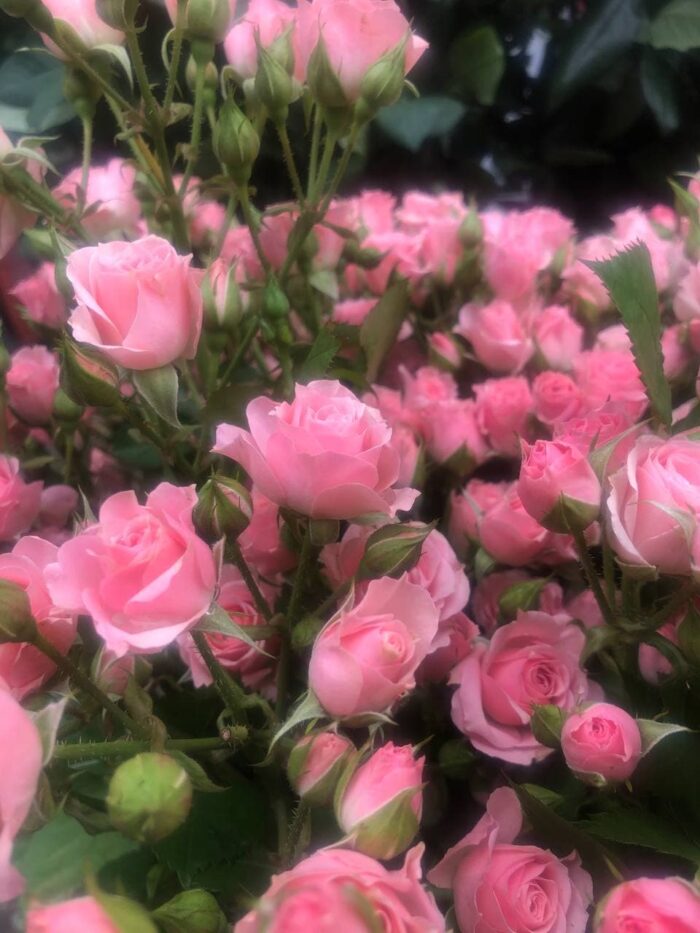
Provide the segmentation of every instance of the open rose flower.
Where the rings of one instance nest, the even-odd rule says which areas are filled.
[[[522,442],[523,457],[517,489],[521,500],[528,513],[545,527],[563,534],[570,528],[581,530],[586,528],[597,518],[600,509],[601,491],[600,483],[586,456],[576,447],[565,442],[539,440],[533,445]]]
[[[39,482],[26,483],[20,473],[19,462],[16,458],[0,455],[0,541],[9,541],[29,528],[39,513],[43,483]]]
[[[475,354],[480,363],[487,368],[496,372],[515,373],[520,372],[532,356],[534,351],[534,345],[524,328],[522,322],[513,306],[507,301],[498,299],[482,307],[471,304],[465,305],[460,311],[459,322],[456,332],[471,343]]]
[[[294,401],[278,403],[264,397],[253,400],[246,409],[249,432],[227,423],[218,427],[214,451],[237,461],[246,469],[261,492],[275,503],[312,518],[352,519],[369,514],[394,514],[396,510],[410,508],[417,494],[411,489],[392,490],[399,477],[399,456],[391,445],[391,430],[377,410],[364,404],[349,390],[336,381],[321,380],[296,386]]]
[[[598,909],[594,926],[596,933],[623,933],[649,930],[655,933],[695,933],[700,927],[700,892],[696,886],[680,878],[648,878],[642,877],[617,885],[607,896]]]
[[[59,365],[55,354],[42,345],[22,347],[13,354],[10,368],[6,376],[6,383],[10,405],[19,417],[30,424],[44,424],[50,420],[53,408],[54,399],[59,383]]]
[[[91,166],[84,198],[87,211],[81,221],[85,229],[101,240],[125,234],[134,235],[138,233],[141,219],[140,203],[134,191],[136,173],[134,167],[120,158],[113,158],[104,164]],[[65,175],[61,181],[53,190],[54,197],[69,209],[74,210],[78,201],[82,175],[82,168],[78,166]]]
[[[210,548],[196,535],[192,521],[192,510],[197,500],[194,486],[183,488],[162,482],[147,498],[145,506],[140,505],[133,491],[118,493],[108,498],[101,507],[98,521],[61,546],[54,563],[47,568],[46,577],[50,594],[56,605],[70,610],[90,614],[99,635],[118,658],[130,651],[141,653],[155,652],[168,645],[200,619],[213,601],[216,582],[216,567]]]
[[[57,329],[63,326],[67,318],[66,301],[57,288],[55,273],[55,264],[48,262],[44,262],[38,266],[36,270],[29,275],[23,278],[10,290],[10,294],[15,300],[29,319],[34,323]]]
[[[507,455],[517,455],[519,448],[519,439],[529,434],[528,425],[533,405],[533,400],[528,381],[523,376],[498,379],[491,379],[475,386],[477,423],[495,451]]]
[[[561,733],[561,746],[567,764],[572,771],[584,777],[600,777],[607,781],[625,781],[634,771],[642,755],[642,738],[637,721],[624,710],[612,704],[598,702],[568,716]]]

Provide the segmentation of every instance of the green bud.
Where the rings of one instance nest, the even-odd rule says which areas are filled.
[[[36,625],[32,613],[28,595],[25,589],[17,584],[8,580],[0,579],[0,644],[7,643],[14,643],[31,642],[36,634]]]
[[[295,652],[302,652],[313,644],[318,634],[325,625],[323,620],[313,616],[306,616],[292,628],[292,647]]]
[[[190,889],[179,894],[155,910],[152,915],[164,933],[224,933],[228,929],[225,918],[215,897],[207,891],[200,889]]]
[[[396,577],[413,568],[419,560],[423,543],[435,526],[431,524],[410,523],[412,524],[389,524],[378,529],[369,536],[365,546],[365,551],[359,566],[357,575],[357,579],[378,579],[385,576]]]
[[[477,757],[462,739],[450,739],[441,746],[438,758],[440,769],[446,778],[454,780],[463,780],[467,778],[473,767]]]
[[[56,420],[66,425],[76,425],[82,416],[85,409],[73,401],[66,393],[63,389],[59,388],[54,396],[53,405],[53,415]]]
[[[204,314],[204,324],[207,331],[212,334],[229,334],[234,333],[243,313],[243,303],[240,289],[236,279],[236,265],[227,267],[223,272],[221,266],[215,271],[210,267],[202,282],[202,290]],[[227,340],[224,340],[221,349],[225,348]]]
[[[11,357],[3,342],[0,342],[0,386],[4,385],[4,378],[11,366]]]
[[[248,527],[252,514],[252,502],[248,490],[237,481],[218,475],[208,479],[200,491],[193,513],[194,524],[202,537],[211,542],[219,541],[223,536],[230,541],[236,540],[241,533]]]
[[[61,373],[62,387],[70,398],[83,405],[106,407],[110,407],[120,402],[119,377],[116,368],[113,364],[89,348],[66,339],[63,347]]]
[[[404,86],[405,72],[406,49],[409,33],[405,37],[391,50],[384,55],[368,69],[361,83],[360,90],[360,97],[356,110],[356,114],[361,123],[369,120],[382,108],[395,103],[400,97]]]
[[[600,502],[587,502],[562,494],[553,509],[541,519],[541,524],[550,531],[564,534],[569,533],[573,528],[584,532],[600,515]]]
[[[273,122],[285,122],[287,115],[288,106],[296,98],[296,93],[293,80],[283,64],[275,58],[264,48],[258,42],[258,68],[254,82],[255,96],[268,111]]]
[[[336,542],[340,532],[340,525],[339,521],[335,520],[311,519],[309,525],[309,531],[312,543],[317,546],[322,546]]]
[[[216,44],[223,41],[228,31],[231,17],[231,6],[228,0],[188,0],[186,7],[185,20],[185,34],[189,40],[202,43],[202,57],[198,60],[203,64],[213,59],[213,48],[210,54],[204,54],[206,46],[210,44]],[[196,58],[194,45],[192,51]]]
[[[94,116],[97,104],[103,94],[97,84],[78,70],[67,67],[64,75],[63,86],[64,96],[74,107],[79,116],[83,119],[91,120]]]
[[[247,184],[260,149],[260,138],[252,123],[230,97],[221,108],[214,131],[213,142],[215,153],[226,173],[240,186]]]
[[[217,68],[213,61],[209,61],[204,67],[204,86],[203,90],[204,98],[203,103],[205,111],[212,109],[216,106],[219,84],[219,77]],[[194,92],[196,84],[197,64],[191,55],[187,63],[185,74],[187,84],[190,91]]]
[[[481,245],[483,234],[483,226],[478,212],[475,206],[471,205],[469,210],[460,227],[459,232],[459,237],[462,244],[466,249],[472,249]]]
[[[537,578],[517,583],[507,588],[502,594],[499,600],[499,610],[504,619],[510,621],[516,618],[518,611],[527,611],[537,608],[541,591],[547,582],[547,578]]]
[[[324,41],[320,38],[310,57],[307,72],[307,81],[313,97],[322,107],[332,110],[350,110],[350,104],[337,75],[330,62]]]
[[[559,747],[562,729],[567,717],[567,712],[556,706],[548,704],[546,705],[534,705],[530,723],[534,737],[544,746],[555,749]]]
[[[175,760],[164,754],[152,752],[146,752],[137,755],[121,764],[114,773],[109,785],[107,803],[109,818],[114,827],[136,841],[152,844],[169,835],[183,824],[189,812],[192,798],[192,785],[186,772]]]
[[[285,293],[274,279],[267,283],[263,291],[262,308],[263,314],[270,319],[287,319],[290,309],[289,301]]]

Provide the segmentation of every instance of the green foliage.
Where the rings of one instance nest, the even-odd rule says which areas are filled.
[[[444,96],[426,96],[416,99],[406,98],[381,111],[376,121],[378,126],[395,141],[412,152],[417,152],[430,137],[445,137],[454,129],[466,112],[466,108],[460,101]]]
[[[652,46],[661,49],[669,49],[680,52],[700,48],[700,5],[694,0],[671,0],[657,15],[650,24],[650,41]]]
[[[401,280],[388,288],[364,321],[360,330],[360,342],[366,354],[366,375],[369,382],[373,382],[376,378],[383,360],[389,350],[394,344],[408,309],[408,282]]]
[[[490,106],[495,102],[497,91],[505,69],[505,55],[502,43],[493,26],[484,25],[463,34],[456,39],[449,52],[449,59],[456,89],[468,99],[472,99],[483,106]]]
[[[75,109],[64,97],[63,86],[64,64],[49,54],[42,47],[34,50],[18,51],[6,58],[0,65],[0,125],[5,131],[27,134],[45,133],[61,126],[75,117]]]

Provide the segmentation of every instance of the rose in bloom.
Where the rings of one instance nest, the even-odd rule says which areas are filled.
[[[390,871],[370,857],[341,848],[318,851],[288,871],[273,877],[271,884],[255,908],[234,926],[234,933],[290,933],[297,931],[341,930],[350,933],[370,933],[377,928],[388,933],[445,933],[445,923],[432,898],[422,887],[420,862],[424,846],[419,845],[408,851],[403,867]]]
[[[251,0],[246,9],[245,14],[229,31],[224,41],[224,51],[227,59],[241,82],[255,77],[258,69],[258,55],[256,43],[256,36],[262,47],[267,49],[292,26],[295,20],[294,10],[281,0]]]
[[[27,592],[31,612],[40,633],[64,655],[75,639],[77,619],[69,614],[56,608],[51,600],[44,578],[45,568],[56,559],[57,549],[55,545],[41,538],[26,535],[16,543],[11,552],[0,555],[0,579],[16,584]],[[27,643],[7,643],[0,644],[0,679],[18,701],[40,689],[55,672],[56,666],[46,655]]]
[[[581,352],[583,340],[583,328],[572,317],[568,307],[553,305],[545,308],[535,317],[532,331],[537,349],[549,368],[560,370],[569,370],[575,357]]]
[[[141,219],[140,203],[134,192],[135,168],[120,158],[113,158],[104,164],[91,166],[85,194],[85,206],[91,209],[83,216],[82,223],[86,230],[101,240],[125,234],[134,235],[139,231]],[[82,177],[82,168],[78,166],[69,172],[53,190],[54,197],[69,209],[74,209],[77,203]]]
[[[0,780],[0,903],[4,903],[18,896],[24,890],[24,880],[11,861],[13,843],[29,812],[37,787],[42,765],[43,752],[39,732],[29,715],[6,690],[0,688],[0,746],[3,750]]]
[[[448,516],[447,537],[458,555],[463,559],[468,552],[470,543],[478,543],[480,539],[479,525],[483,515],[497,505],[510,488],[508,483],[493,483],[474,478],[468,482],[462,492],[453,492],[450,498]]]
[[[680,435],[666,441],[650,434],[638,438],[624,465],[610,478],[607,505],[611,543],[619,558],[625,563],[649,569],[654,568],[662,573],[688,575],[700,562],[700,536],[697,529],[700,510],[700,444]]]
[[[151,653],[165,647],[197,622],[208,609],[213,599],[216,583],[216,567],[211,551],[195,532],[192,520],[192,510],[197,500],[195,487],[179,487],[163,482],[147,497],[145,505],[140,506],[133,491],[117,493],[106,500],[100,510],[98,523],[90,526],[59,548],[56,561],[45,570],[49,591],[56,605],[91,615],[97,632],[119,658],[128,652]]]
[[[605,467],[605,475],[609,476],[624,464],[639,435],[648,429],[639,424],[632,430],[633,422],[625,405],[614,402],[609,402],[594,411],[574,417],[566,421],[558,421],[553,426],[554,438],[578,447],[581,452],[587,455],[593,450],[609,445],[609,458]]]
[[[564,859],[535,846],[513,844],[522,827],[522,812],[515,793],[509,788],[498,788],[488,799],[484,816],[462,840],[450,849],[442,860],[429,874],[429,880],[440,888],[452,888],[459,929],[465,932],[496,933],[585,933],[588,909],[592,899],[592,879],[582,867],[578,855],[574,852]]]
[[[700,894],[695,886],[680,878],[640,878],[620,884],[613,889],[600,906],[595,917],[595,933],[623,933],[649,930],[655,933],[695,933],[700,927]]]
[[[495,505],[482,515],[479,525],[480,542],[485,549],[497,562],[513,566],[524,566],[540,558],[550,539],[549,532],[526,511],[517,491],[517,484],[513,484],[504,493]]]
[[[581,353],[574,361],[573,367],[574,378],[589,408],[593,409],[601,407],[610,400],[623,406],[632,422],[638,420],[644,412],[648,403],[636,363],[630,350],[607,350],[595,349]]]
[[[84,45],[90,48],[105,44],[121,44],[124,40],[123,33],[104,22],[97,13],[97,0],[80,0],[76,4],[75,0],[47,0],[44,5],[55,19],[68,24]],[[42,34],[42,39],[49,50],[58,57],[64,59],[65,55],[48,36]]]
[[[77,305],[72,311],[69,322],[75,339],[98,349],[114,362],[128,369],[145,370],[157,368],[181,358],[192,359],[196,351],[202,324],[201,272],[191,268],[191,256],[180,256],[164,238],[148,236],[132,242],[116,241],[79,249],[70,254],[67,261],[67,276],[74,288]]]
[[[275,580],[282,574],[290,570],[296,565],[297,556],[283,544],[280,535],[280,522],[278,506],[265,497],[257,488],[253,487],[252,494],[253,512],[251,520],[248,526],[238,539],[238,543],[246,560],[260,577]]]
[[[470,304],[464,306],[459,313],[459,322],[456,332],[470,342],[477,358],[482,365],[496,372],[516,373],[522,370],[533,354],[534,346],[512,304],[502,299],[498,299],[483,307]]]
[[[298,795],[307,803],[320,806],[325,805],[331,801],[341,774],[351,754],[355,752],[353,744],[346,738],[336,733],[328,731],[304,736],[295,745],[290,754],[287,771],[291,784]]]
[[[429,651],[438,628],[438,612],[430,596],[421,588],[403,577],[397,580],[386,578],[370,582],[365,595],[352,610],[342,607],[337,615],[325,626],[314,643],[309,668],[309,686],[329,714],[334,717],[345,718],[372,712],[383,712],[415,685],[415,671]]]
[[[205,633],[205,637],[215,657],[224,669],[237,674],[245,686],[252,690],[268,695],[274,691],[275,653],[277,646],[271,639],[257,643],[262,650],[257,650],[236,637],[220,633]],[[219,583],[220,587],[217,604],[229,614],[235,624],[245,627],[265,624],[265,620],[259,613],[249,590],[238,569],[232,565],[223,565]],[[179,638],[180,655],[189,668],[195,688],[212,684],[212,677],[191,636],[186,633]],[[274,589],[260,580],[259,587],[269,603],[274,602]]]
[[[585,260],[604,260],[614,255],[619,247],[612,237],[599,235],[582,240],[576,248],[574,260],[561,272],[565,291],[591,312],[598,314],[610,307],[610,296],[601,280],[593,270],[584,263]]]
[[[636,720],[621,708],[608,703],[598,702],[568,716],[561,732],[561,746],[568,768],[584,777],[601,778],[605,781],[625,781],[634,771],[642,755],[642,743],[640,731]]]
[[[700,262],[691,266],[681,280],[673,301],[674,312],[679,321],[686,323],[700,318]]]
[[[479,630],[476,624],[463,612],[459,612],[441,623],[436,641],[438,646],[433,648],[428,656],[424,660],[417,671],[417,682],[422,683],[439,683],[445,681],[451,671],[469,652],[473,639],[479,635]]]
[[[530,726],[532,706],[551,704],[566,710],[573,709],[589,696],[589,684],[579,662],[586,638],[577,626],[545,613],[520,611],[515,621],[497,629],[489,640],[475,639],[470,653],[452,672],[450,682],[458,687],[452,698],[452,717],[455,724],[479,751],[508,762],[525,765],[543,759],[552,752],[534,738]]]
[[[26,315],[32,322],[57,329],[63,326],[67,318],[66,301],[57,289],[55,275],[55,264],[48,262],[44,262],[30,275],[21,280],[11,289],[10,294],[19,304]]]
[[[19,462],[16,458],[0,455],[0,541],[9,541],[29,528],[38,515],[43,484],[39,482],[26,483],[21,476]]]
[[[376,751],[354,771],[336,804],[336,814],[339,825],[354,847],[365,854],[376,858],[391,859],[408,848],[418,829],[422,813],[422,788],[425,757],[415,758],[411,746],[397,746],[389,742]]]
[[[416,423],[420,424],[423,418],[429,419],[431,412],[435,405],[445,401],[457,399],[458,395],[458,388],[453,376],[433,366],[422,366],[414,373],[409,372],[406,367],[401,367],[400,372],[403,390],[403,402],[405,407],[416,419]]]
[[[660,291],[667,289],[675,277],[679,263],[680,253],[676,242],[663,238],[657,231],[647,215],[639,208],[632,208],[612,216],[613,235],[618,241],[617,249],[620,250],[641,241],[646,245],[649,251],[656,284]]]
[[[36,223],[37,215],[33,212],[28,210],[13,195],[0,194],[0,260],[8,253],[20,236],[23,230],[31,227]],[[14,149],[13,145],[0,126],[0,161]],[[25,168],[36,181],[40,181],[42,176],[42,170],[39,163],[33,160],[26,160]]]
[[[331,68],[348,102],[355,102],[361,95],[362,82],[369,69],[385,55],[405,42],[403,70],[405,75],[411,70],[427,48],[426,41],[412,33],[409,24],[393,0],[300,0],[296,26],[293,36],[297,76],[303,79],[307,73],[312,55],[321,40]]]
[[[580,413],[585,407],[585,401],[579,388],[572,378],[565,373],[554,371],[544,371],[536,376],[532,384],[532,395],[534,412],[536,416],[543,424],[552,425],[559,423],[565,423]]]
[[[95,898],[87,896],[44,906],[31,906],[27,913],[26,933],[73,933],[77,930],[82,929],[91,933],[119,933],[119,929]]]
[[[586,456],[576,447],[565,442],[538,440],[533,446],[522,441],[523,457],[518,485],[518,493],[525,508],[532,517],[549,529],[562,534],[570,528],[585,529],[597,518],[600,509],[601,491],[600,483]]]
[[[59,365],[54,353],[42,345],[21,347],[12,355],[10,368],[6,375],[6,384],[10,404],[17,416],[29,424],[43,424],[49,421],[52,413],[54,398],[59,385]]]
[[[452,461],[457,471],[463,474],[469,473],[474,467],[485,460],[489,452],[489,446],[478,424],[476,403],[470,399],[455,399],[436,403],[431,410],[431,417],[423,420],[422,429],[427,451],[432,459],[439,464]]]
[[[668,380],[674,381],[680,379],[693,361],[693,357],[686,338],[686,328],[681,324],[668,327],[663,331],[661,340],[664,374]]]
[[[487,380],[483,383],[475,386],[477,423],[494,450],[505,455],[517,455],[519,448],[519,439],[528,433],[528,424],[533,405],[533,400],[528,381],[523,377],[511,377],[507,378]]]
[[[417,494],[411,489],[392,490],[399,473],[399,457],[391,445],[391,430],[377,410],[364,404],[349,390],[336,381],[321,380],[297,386],[293,402],[276,403],[264,396],[253,400],[246,411],[250,432],[229,424],[219,425],[214,451],[237,461],[244,467],[260,490],[275,503],[312,518],[351,519],[372,513],[393,514],[399,509],[410,508]]]

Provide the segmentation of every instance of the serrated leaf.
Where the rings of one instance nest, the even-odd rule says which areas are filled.
[[[325,376],[331,363],[335,357],[341,345],[335,336],[332,327],[323,327],[318,334],[298,372],[298,380],[303,383]]]
[[[650,24],[649,37],[650,44],[655,48],[666,49],[683,52],[700,47],[700,4],[695,0],[673,0],[664,6]]]
[[[270,744],[268,753],[268,757],[280,739],[299,725],[314,719],[328,718],[323,708],[313,692],[309,690],[302,698],[285,722],[275,734]]]
[[[670,387],[663,370],[663,357],[661,349],[661,324],[656,286],[649,251],[645,244],[639,243],[605,261],[589,261],[585,262],[602,280],[621,315],[630,337],[635,358],[653,411],[664,425],[670,426],[672,416]]]
[[[176,750],[168,749],[168,755],[177,761],[189,776],[194,789],[207,793],[222,792],[227,789],[216,784],[209,778],[204,769],[198,762],[184,753]]]
[[[225,609],[215,604],[210,609],[201,619],[196,627],[199,631],[224,635],[238,639],[261,654],[270,656],[261,646],[260,642],[253,639],[246,630],[246,626],[239,625]]]
[[[176,427],[180,427],[177,412],[178,384],[177,371],[173,365],[167,365],[156,369],[132,372],[131,376],[134,386],[139,394],[156,413],[167,423]]]
[[[365,352],[367,380],[371,383],[375,381],[384,358],[395,342],[408,309],[408,283],[404,280],[400,280],[391,285],[366,317],[360,329],[360,343]]]

